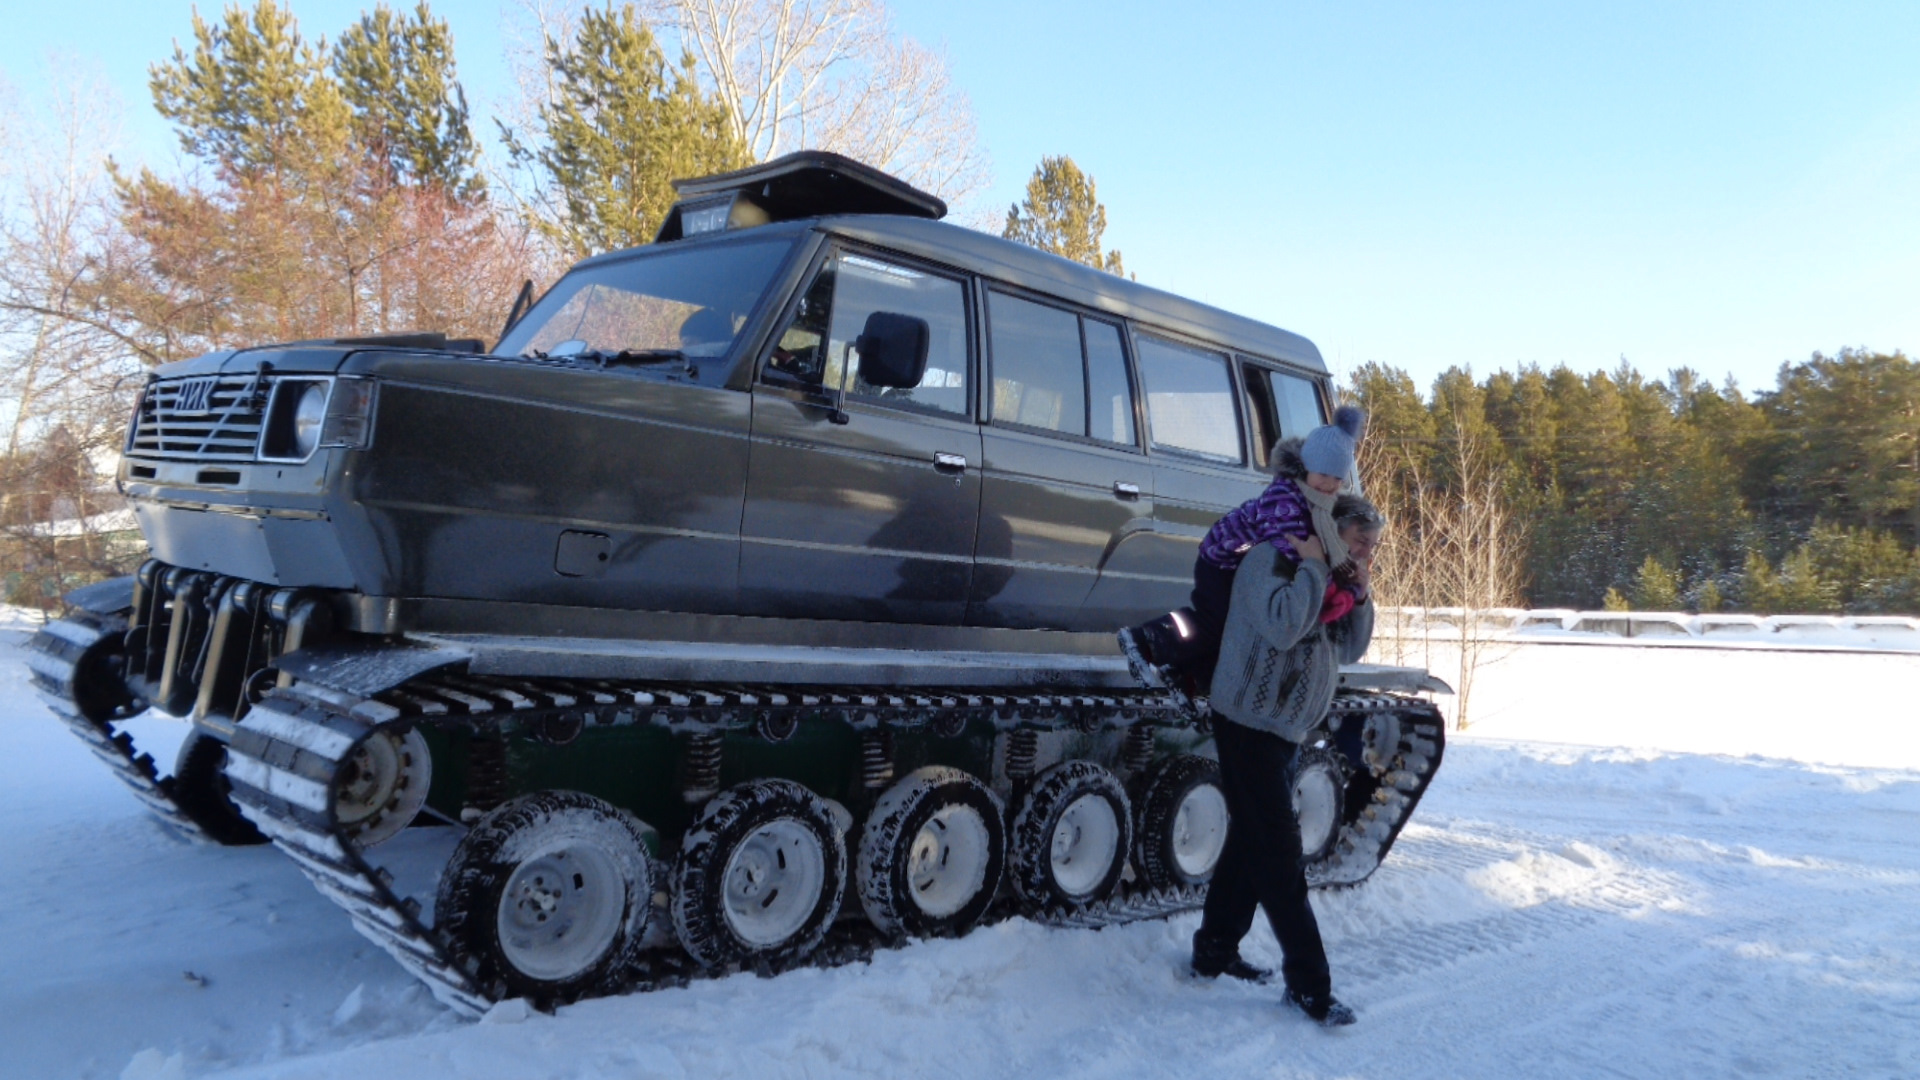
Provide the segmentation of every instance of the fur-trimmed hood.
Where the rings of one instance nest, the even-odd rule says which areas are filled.
[[[1269,464],[1274,475],[1303,482],[1308,472],[1301,455],[1301,451],[1304,441],[1304,437],[1294,437],[1281,440],[1275,444],[1271,451]]]

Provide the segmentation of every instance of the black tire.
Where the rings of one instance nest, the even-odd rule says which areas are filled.
[[[102,726],[136,716],[148,708],[148,702],[132,691],[126,683],[128,659],[123,639],[126,631],[126,613],[104,616],[76,611],[67,616],[67,621],[98,630],[102,636],[85,650],[76,663],[72,676],[72,695],[76,706],[85,718]]]
[[[483,816],[457,846],[441,880],[436,902],[436,928],[444,937],[457,964],[470,967],[480,985],[495,997],[522,996],[546,1006],[619,989],[641,950],[660,877],[647,846],[649,829],[629,814],[600,799],[574,791],[543,791],[515,798]]]
[[[839,911],[849,868],[845,842],[829,803],[797,782],[781,779],[762,779],[741,784],[709,799],[684,837],[674,876],[671,905],[675,929],[684,948],[697,962],[712,969],[741,964],[774,969],[802,958],[818,946]]]
[[[1333,852],[1342,827],[1345,823],[1348,767],[1343,755],[1325,746],[1306,746],[1298,750],[1288,779],[1295,815],[1299,825],[1303,863],[1310,864],[1326,858]]]
[[[864,826],[856,864],[856,884],[862,907],[875,926],[886,934],[925,937],[963,934],[982,918],[995,897],[1004,872],[1006,831],[999,802],[984,784],[959,768],[929,765],[898,781],[877,801]]]
[[[189,734],[180,747],[172,776],[163,782],[175,805],[210,838],[223,845],[240,846],[264,843],[266,839],[230,798],[231,785],[224,771],[227,755],[227,745],[216,737],[197,731]]]
[[[1108,897],[1116,886],[1125,868],[1131,837],[1130,803],[1119,780],[1108,770],[1090,761],[1070,760],[1051,767],[1036,778],[1012,820],[1008,856],[1016,890],[1032,909],[1052,906],[1081,907]]]
[[[1156,888],[1199,885],[1209,883],[1223,848],[1229,818],[1217,761],[1185,753],[1165,759],[1144,772],[1134,785],[1134,863],[1136,871],[1147,884]]]

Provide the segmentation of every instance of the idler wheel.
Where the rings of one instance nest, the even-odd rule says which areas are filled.
[[[648,850],[649,828],[632,816],[595,797],[572,791],[545,791],[519,797],[488,812],[458,844],[442,880],[435,906],[437,926],[460,961],[475,963],[477,980],[497,992],[553,1003],[616,989],[640,950],[651,915],[659,872]]]
[[[819,943],[838,912],[846,878],[848,862],[844,839],[828,802],[795,781],[763,778],[738,785],[709,799],[685,835],[674,875],[672,906],[675,929],[688,954],[707,968],[739,964],[776,967],[808,955]]]
[[[1230,816],[1221,784],[1218,762],[1195,755],[1176,755],[1152,767],[1136,783],[1134,794],[1135,818],[1135,868],[1149,885],[1158,888],[1209,883],[1223,850]]]
[[[370,847],[391,838],[409,825],[425,804],[431,780],[431,756],[424,738],[414,729],[378,728],[352,748],[339,766],[332,784],[332,806],[337,824],[362,847]]]
[[[1016,888],[1029,904],[1039,908],[1055,904],[1079,907],[1106,898],[1117,885],[1126,863],[1131,830],[1129,801],[1118,779],[1106,769],[1090,761],[1072,760],[1054,766],[1036,777],[1011,824],[1010,854]]]
[[[856,867],[856,883],[862,906],[875,926],[889,935],[931,936],[963,933],[983,917],[999,889],[1005,861],[1005,828],[997,799],[980,781],[958,768],[929,765],[898,781],[877,801],[863,829]]]
[[[1339,754],[1325,747],[1304,747],[1297,753],[1291,773],[1292,802],[1299,825],[1303,863],[1310,863],[1323,859],[1332,853],[1341,828],[1346,799],[1347,765]]]

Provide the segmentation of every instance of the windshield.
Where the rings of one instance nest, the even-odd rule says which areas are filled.
[[[505,336],[494,351],[500,355],[553,356],[660,352],[695,358],[717,357],[726,354],[792,243],[791,238],[658,252],[575,270],[563,277]]]

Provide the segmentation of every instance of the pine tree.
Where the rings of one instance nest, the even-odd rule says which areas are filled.
[[[1602,610],[1613,612],[1624,612],[1632,610],[1631,606],[1627,598],[1616,588],[1610,586],[1606,591],[1602,603]]]
[[[1717,613],[1725,607],[1725,599],[1719,586],[1713,579],[1705,579],[1695,591],[1693,607],[1700,613]]]
[[[555,99],[540,112],[545,143],[529,146],[518,133],[502,129],[510,156],[544,174],[561,211],[535,221],[542,232],[576,257],[651,242],[674,199],[670,180],[741,168],[751,162],[746,148],[731,126],[725,108],[700,89],[690,57],[676,70],[669,66],[649,29],[627,4],[615,10],[583,12],[573,43],[550,42],[547,61],[555,77]]]
[[[338,155],[346,134],[347,110],[336,83],[328,77],[325,51],[303,40],[291,11],[272,0],[261,0],[250,12],[237,6],[227,9],[219,25],[209,24],[196,12],[193,17],[194,50],[190,56],[176,43],[173,60],[151,67],[149,83],[158,113],[175,124],[182,149],[250,180],[278,174],[293,166]]]
[[[1069,156],[1044,156],[1028,182],[1024,202],[1010,206],[1002,236],[1117,275],[1125,274],[1119,250],[1102,251],[1101,242],[1107,223],[1105,208],[1098,200],[1095,181],[1075,164]]]
[[[452,34],[446,21],[434,18],[425,0],[421,0],[411,16],[397,15],[383,3],[341,34],[332,51],[332,68],[352,117],[353,134],[367,156],[382,165],[386,182],[436,187],[467,196],[483,186],[477,171],[477,148],[469,131],[467,102],[455,74]]]
[[[1632,601],[1636,610],[1664,612],[1680,610],[1681,605],[1678,576],[1676,572],[1668,568],[1654,555],[1649,554],[1637,572]]]

